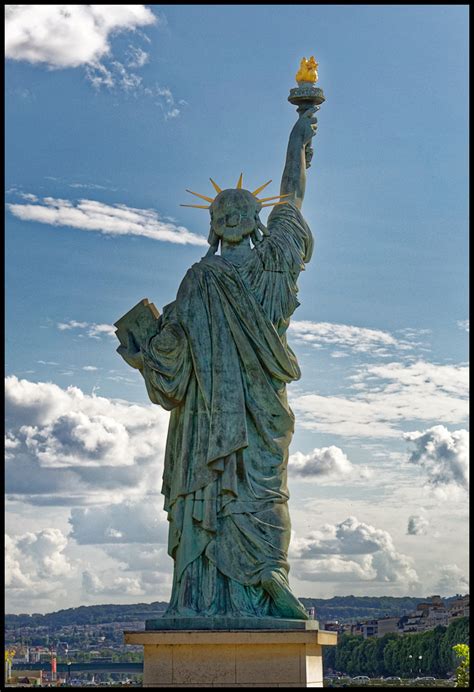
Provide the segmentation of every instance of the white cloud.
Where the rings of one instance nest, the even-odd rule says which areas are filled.
[[[39,204],[6,204],[12,214],[24,221],[33,221],[49,225],[76,228],[86,231],[96,231],[106,235],[113,235],[117,236],[130,235],[145,237],[156,240],[182,244],[207,245],[206,239],[191,232],[183,226],[178,226],[168,221],[163,221],[155,210],[133,208],[122,204],[110,205],[87,199],[80,200],[75,204],[69,200],[47,197]]]
[[[169,87],[145,86],[142,77],[135,71],[142,69],[149,60],[150,54],[137,45],[129,44],[120,60],[112,54],[111,39],[121,32],[133,32],[135,38],[150,43],[150,38],[139,29],[153,24],[166,25],[166,17],[144,5],[6,5],[6,58],[46,66],[50,69],[83,68],[86,78],[95,89],[118,90],[151,98],[162,109],[165,120],[177,117],[181,111],[180,106],[187,103],[183,100],[176,101]],[[31,96],[28,90],[21,90],[20,96],[27,98]]]
[[[16,544],[16,541],[7,534],[5,536],[5,584],[6,588],[19,589],[30,587],[31,583],[23,569],[21,564],[22,560],[22,555]]]
[[[332,446],[321,448],[315,448],[308,454],[297,452],[291,455],[289,459],[290,472],[292,471],[304,477],[313,478],[319,480],[332,482],[346,478],[360,478],[364,479],[370,477],[370,470],[366,467],[354,466],[349,460],[345,453],[338,446],[330,445]]]
[[[82,584],[84,592],[89,595],[105,595],[109,594],[116,595],[124,595],[139,596],[144,594],[138,578],[130,577],[117,577],[109,578],[104,582],[100,577],[88,570],[82,572]]]
[[[98,89],[103,86],[110,88],[117,87],[122,89],[127,92],[134,92],[141,88],[142,82],[142,77],[128,70],[120,61],[113,60],[107,68],[103,65],[97,65],[94,67],[88,67],[86,73],[88,79],[94,87]]]
[[[135,497],[141,498],[152,490],[154,502],[163,503],[159,493],[167,426],[169,414],[154,405],[142,406],[85,394],[78,387],[69,387],[65,390],[52,383],[34,383],[11,376],[5,380],[6,425],[9,452],[6,469],[6,489],[10,496],[35,504],[72,505],[103,503],[116,504]]]
[[[99,574],[89,569],[82,572],[82,587],[83,593],[86,598],[97,596],[106,596],[119,597],[122,603],[125,596],[136,596],[151,596],[155,599],[160,598],[169,599],[171,584],[170,574],[159,571],[142,571],[133,576],[128,575],[118,576],[114,570],[102,570]]]
[[[429,524],[428,520],[424,517],[420,515],[411,515],[408,519],[407,531],[407,535],[426,535]]]
[[[451,596],[456,594],[469,592],[469,583],[468,579],[460,568],[455,564],[450,564],[443,566],[440,570],[440,576],[436,587],[441,596]]]
[[[80,544],[95,544],[162,543],[167,540],[167,524],[166,515],[163,509],[163,501],[160,495],[105,507],[72,508],[69,522],[72,528],[70,536]]]
[[[128,66],[132,68],[140,68],[144,66],[149,60],[149,54],[145,51],[137,46],[129,45],[127,53],[128,55]]]
[[[27,201],[32,202],[36,202],[38,201],[38,197],[37,196],[30,193],[21,193],[22,192],[18,193],[18,197],[19,196]]]
[[[35,532],[28,532],[19,536],[6,536],[6,586],[11,589],[37,589],[41,593],[51,592],[58,580],[70,574],[72,570],[72,565],[64,553],[67,543],[67,539],[58,528],[48,528]]]
[[[79,330],[82,332],[79,336],[86,336],[90,338],[99,339],[103,336],[109,336],[116,339],[116,329],[113,325],[84,322],[80,322],[75,320],[69,320],[68,322],[64,322],[57,323],[57,327],[60,331],[75,330]],[[98,369],[92,366],[85,366],[89,369]]]
[[[469,490],[469,434],[467,430],[462,429],[451,432],[441,424],[421,432],[416,431],[403,434],[405,439],[413,444],[414,448],[410,456],[410,462],[421,466],[427,474],[427,484],[441,497],[452,495],[456,496],[459,490],[464,491]]]
[[[148,90],[150,95],[157,98],[156,104],[162,109],[165,119],[172,119],[176,117],[180,114],[180,110],[177,106],[175,98],[171,91],[168,87],[162,87],[156,86],[154,90]],[[179,101],[179,105],[183,105],[187,103],[183,100]]]
[[[81,183],[75,182],[73,183],[67,183],[69,187],[76,189],[95,189],[104,190],[117,191],[117,188],[115,188],[94,183]]]
[[[336,346],[340,348],[346,348],[352,352],[386,357],[395,350],[404,351],[412,349],[415,344],[405,339],[397,339],[389,333],[381,330],[371,329],[351,325],[323,322],[299,321],[295,320],[289,325],[289,336],[297,342],[319,348],[326,346]],[[339,351],[334,353],[332,357],[343,357],[344,352]]]
[[[115,466],[130,465],[134,463],[133,449],[125,425],[109,416],[87,414],[80,411],[70,411],[58,417],[51,424],[40,426],[22,426],[18,432],[19,438],[23,440],[27,448],[43,468],[64,468],[82,466]]]
[[[465,319],[467,320],[461,320],[457,321],[457,326],[461,329],[469,333],[469,319]]]
[[[168,555],[164,545],[157,545],[134,543],[128,543],[125,550],[123,545],[104,545],[104,549],[107,555],[121,563],[123,571],[152,571],[154,572],[163,570],[168,573],[172,573],[173,559]]]
[[[306,537],[293,540],[291,546],[291,553],[295,559],[293,563],[293,570],[297,578],[306,581],[346,581],[355,582],[360,581],[404,584],[407,589],[413,588],[420,581],[408,557],[396,551],[391,535],[386,531],[359,521],[356,517],[348,517],[344,522],[323,525],[320,530],[313,531]]]
[[[6,57],[12,59],[45,64],[52,68],[67,68],[97,64],[100,60],[110,54],[110,38],[119,31],[130,31],[156,22],[156,16],[145,5],[6,5],[5,39]]]
[[[99,369],[95,366],[86,365],[88,366],[83,366],[82,370],[89,372],[94,372],[98,370]]]
[[[466,420],[468,413],[468,367],[463,365],[439,365],[422,361],[409,364],[394,362],[383,365],[367,365],[360,367],[357,375],[351,377],[354,383],[352,387],[358,393],[351,397],[305,394],[291,398],[291,404],[297,415],[297,419],[301,427],[326,433],[357,437],[400,437],[400,423],[407,421],[442,421],[446,423],[458,423]]]

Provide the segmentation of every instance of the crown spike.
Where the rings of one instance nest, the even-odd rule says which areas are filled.
[[[272,203],[272,202],[264,204],[262,204],[262,207],[277,206],[277,205],[288,204],[288,201],[282,201],[280,202],[276,202]]]
[[[241,173],[238,181],[236,187],[236,189],[242,189],[243,174]]]
[[[209,178],[213,186],[217,193],[223,192],[222,191],[222,190],[212,178]]]
[[[180,204],[180,206],[185,207],[190,207],[202,209],[209,209],[210,207],[210,205],[203,205],[185,204]]]
[[[211,198],[206,196],[199,193],[194,192],[188,189],[186,189],[186,191],[211,203],[214,201],[214,198]]]
[[[290,196],[291,193],[288,194],[275,196],[266,198],[258,199],[259,202],[266,202],[275,199],[279,199],[281,198]]]
[[[258,188],[254,191],[251,193],[255,196],[257,196],[259,192],[260,192],[273,181],[271,180],[270,180]]]

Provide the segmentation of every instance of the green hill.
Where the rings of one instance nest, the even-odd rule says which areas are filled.
[[[6,629],[25,626],[34,627],[58,627],[66,625],[97,624],[101,623],[143,621],[149,618],[159,617],[167,607],[167,602],[140,603],[131,605],[121,605],[111,604],[83,606],[61,610],[52,613],[42,614],[6,614],[5,619]],[[315,607],[316,611],[316,618],[321,622],[336,620],[340,622],[376,618],[386,616],[401,616],[415,609],[416,604],[426,599],[409,597],[359,597],[350,595],[325,599],[300,598],[306,608]],[[443,599],[448,602],[456,597]]]

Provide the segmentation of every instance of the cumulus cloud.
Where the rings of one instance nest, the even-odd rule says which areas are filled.
[[[30,532],[17,536],[6,536],[6,586],[11,589],[40,589],[41,593],[53,590],[55,582],[59,579],[70,574],[72,569],[72,565],[63,552],[67,545],[67,539],[58,528],[47,528],[34,533]]]
[[[116,572],[109,570],[104,570],[99,573],[88,570],[82,572],[82,590],[85,597],[104,596],[117,597],[122,599],[126,596],[152,596],[154,599],[159,598],[169,598],[171,585],[171,579],[169,574],[165,574],[160,571],[153,572],[149,571],[139,572],[135,576],[126,575],[117,577]]]
[[[407,531],[407,535],[426,535],[429,524],[428,520],[424,517],[420,515],[411,515],[408,519]]]
[[[72,68],[89,65],[97,65],[101,59],[110,54],[110,38],[118,32],[128,31],[155,23],[157,18],[145,5],[7,5],[5,16],[5,37],[6,57],[15,60],[46,64],[51,68]]]
[[[324,322],[300,321],[295,320],[291,323],[288,331],[291,338],[297,342],[319,348],[327,346],[336,346],[340,348],[345,348],[354,353],[361,353],[386,357],[390,355],[394,350],[411,350],[415,344],[406,339],[397,339],[389,332],[350,325]],[[340,351],[332,357],[343,357],[345,353]]]
[[[437,585],[437,591],[443,596],[451,596],[456,594],[469,592],[469,581],[461,569],[455,564],[449,564],[442,567],[439,572],[440,576]]]
[[[172,571],[173,562],[172,558],[168,555],[164,545],[132,543],[128,543],[125,550],[123,545],[104,545],[104,550],[108,556],[116,560],[121,563],[121,568],[125,571],[145,571],[150,572],[163,571],[169,573]]]
[[[439,494],[443,495],[462,490],[468,491],[469,485],[469,434],[467,430],[462,429],[451,432],[442,425],[438,425],[421,432],[417,431],[405,433],[403,438],[413,444],[414,448],[410,455],[410,462],[419,465],[427,473],[427,484]]]
[[[316,448],[308,454],[297,452],[289,456],[289,460],[290,470],[301,476],[329,482],[350,478],[368,478],[371,474],[369,468],[355,466],[351,463],[345,453],[337,446],[331,445],[330,447]]]
[[[155,210],[133,208],[122,204],[110,205],[93,200],[83,199],[74,204],[70,200],[48,197],[44,197],[41,203],[33,204],[20,204],[8,203],[7,207],[13,215],[25,221],[32,221],[55,226],[75,228],[86,231],[96,231],[106,235],[118,236],[131,235],[180,244],[207,245],[206,239],[191,232],[183,226],[179,226],[169,221],[161,220],[159,215]]]
[[[357,374],[352,376],[353,388],[357,393],[351,397],[305,394],[291,398],[291,404],[302,427],[325,433],[356,437],[400,437],[400,423],[413,420],[430,421],[442,420],[447,423],[458,423],[466,420],[468,414],[469,368],[463,365],[439,365],[423,361],[418,361],[410,364],[395,362],[379,365],[365,365],[360,367]]]
[[[138,45],[129,44],[119,60],[112,52],[111,41],[118,33],[133,32],[134,40],[139,38],[148,43],[150,39],[139,29],[153,24],[164,25],[167,21],[164,16],[144,5],[6,5],[5,37],[6,58],[45,66],[51,69],[80,68],[84,70],[87,81],[97,90],[119,90],[148,98],[160,107],[166,120],[175,118],[181,113],[181,106],[187,103],[182,99],[177,101],[169,88],[158,85],[146,85],[137,70],[141,70],[149,60],[150,54]],[[31,97],[27,89],[18,94],[24,97]]]
[[[91,595],[129,595],[138,596],[143,594],[139,579],[131,577],[116,577],[108,580],[104,583],[100,577],[88,570],[82,572],[82,585],[85,593]]]
[[[68,322],[64,322],[57,323],[57,327],[60,331],[73,330],[79,330],[80,332],[79,336],[83,337],[84,336],[95,339],[99,339],[103,336],[109,336],[116,339],[116,329],[113,325],[84,322],[80,322],[75,320],[69,320]],[[89,365],[87,369],[91,369]]]
[[[111,417],[102,415],[88,415],[80,411],[70,411],[60,416],[50,423],[39,428],[35,426],[22,426],[19,430],[18,434],[25,444],[27,448],[43,468],[65,468],[79,466],[115,466],[130,465],[134,463],[134,456],[128,456],[132,450],[129,443],[129,436],[125,425]]]
[[[355,582],[360,581],[389,583],[400,583],[411,589],[418,582],[418,577],[408,557],[396,551],[391,535],[386,531],[359,521],[356,517],[349,517],[338,524],[327,524],[305,537],[294,540],[291,546],[291,553],[295,559],[293,570],[298,579],[310,581],[344,581]]]
[[[167,526],[166,515],[163,510],[163,501],[158,497],[152,498],[142,498],[138,501],[131,501],[105,507],[72,508],[69,521],[72,528],[70,535],[78,544],[87,544],[162,543],[167,540]]]
[[[119,400],[111,400],[94,395],[86,395],[77,387],[61,388],[53,383],[34,383],[11,376],[6,378],[5,389],[7,446],[6,489],[10,496],[37,504],[52,504],[77,505],[107,502],[112,504],[151,493],[161,502],[159,493],[167,426],[169,414],[155,405],[142,406]]]

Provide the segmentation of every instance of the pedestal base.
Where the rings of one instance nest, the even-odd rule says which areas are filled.
[[[322,645],[336,645],[337,633],[317,630],[255,631],[201,631],[185,631],[155,631],[125,632],[125,644],[144,645],[144,687],[323,687]]]

